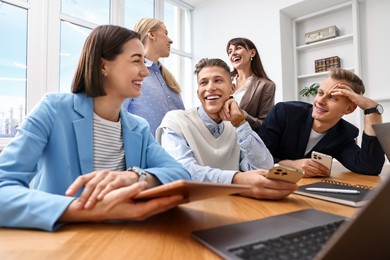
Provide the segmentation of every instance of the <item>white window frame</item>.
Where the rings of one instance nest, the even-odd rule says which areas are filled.
[[[193,82],[185,82],[185,73],[181,71],[176,79],[182,87],[182,93],[181,93],[184,103],[188,107],[192,107],[195,103],[194,97],[195,89]],[[194,7],[179,0],[155,0],[155,17],[159,19],[164,20],[164,3],[167,2],[189,12],[191,12],[194,8]],[[179,49],[172,47],[171,49],[171,53],[186,58],[193,59],[192,46],[191,48],[190,52],[186,52],[184,49]],[[181,46],[185,36],[184,31],[185,28],[182,27],[185,17],[182,13],[179,18],[178,25],[180,26],[179,31],[181,32],[181,36],[179,38],[179,42],[180,40],[179,46]],[[185,64],[181,58],[180,61],[179,68],[185,68]],[[190,16],[190,20],[186,22],[190,23],[190,30],[192,30],[192,16]],[[192,74],[192,70],[188,73]],[[192,44],[192,39],[190,39],[191,43]],[[194,63],[192,60],[192,66]]]
[[[99,25],[67,15],[61,14],[61,0],[31,0],[27,1],[17,0],[2,0],[2,2],[26,9],[28,13],[27,37],[28,41],[27,50],[27,80],[26,103],[26,114],[28,114],[41,99],[44,94],[48,92],[58,92],[60,89],[60,63],[61,21],[65,21],[88,28],[93,29]],[[110,0],[110,24],[124,25],[124,0]],[[164,3],[169,2],[180,7],[180,8],[192,11],[193,7],[178,0],[155,0],[154,6],[155,18],[164,19]],[[177,49],[171,49],[172,53],[192,59],[192,53]],[[0,138],[0,151],[9,141],[13,138]],[[178,81],[183,77],[179,75]]]

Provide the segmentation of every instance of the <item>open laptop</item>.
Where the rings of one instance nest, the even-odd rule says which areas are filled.
[[[390,178],[384,176],[379,186],[368,194],[369,202],[357,212],[356,216],[350,219],[313,209],[308,209],[257,220],[218,227],[193,232],[193,237],[216,253],[226,259],[350,259],[390,259],[390,249],[388,245],[388,239],[390,235],[390,209],[388,201],[390,197]],[[385,151],[387,157],[390,158],[390,123],[377,125],[374,129]],[[310,245],[304,244],[308,242],[312,243],[318,239],[310,236],[317,231],[330,233],[322,236],[324,238],[311,252]],[[306,256],[301,256],[297,254],[302,248],[308,252]],[[302,233],[306,239],[302,240]],[[381,131],[386,127],[387,131]],[[327,231],[332,229],[336,231]],[[268,248],[270,253],[267,253]]]
[[[374,130],[381,145],[383,149],[384,150],[388,160],[390,161],[390,122],[386,122],[388,123],[376,124],[374,124],[372,125]]]

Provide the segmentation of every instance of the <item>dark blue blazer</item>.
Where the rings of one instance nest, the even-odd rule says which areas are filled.
[[[312,114],[312,105],[305,102],[293,101],[288,102],[281,102],[275,105],[266,118],[258,133],[266,145],[273,156],[276,163],[282,160],[293,160],[305,158],[310,158],[311,151],[305,154],[306,147],[308,143],[311,131],[313,121]],[[331,155],[352,172],[370,175],[376,175],[380,174],[385,160],[384,152],[377,138],[373,136],[368,136],[363,132],[361,148],[356,143],[356,139],[359,133],[359,129],[342,118],[335,126],[328,130],[324,137],[314,146],[312,150]]]

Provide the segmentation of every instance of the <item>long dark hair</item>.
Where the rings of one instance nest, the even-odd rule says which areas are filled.
[[[260,55],[254,43],[250,40],[246,38],[239,37],[237,38],[230,39],[228,43],[227,42],[226,51],[228,52],[230,45],[237,46],[241,46],[245,48],[246,50],[250,50],[255,49],[256,53],[251,62],[251,68],[253,73],[260,78],[264,78],[269,80],[271,81],[265,71],[260,58]],[[235,68],[234,69],[231,74],[233,75],[231,76],[236,76],[238,72]]]
[[[97,97],[106,95],[103,86],[103,77],[101,67],[102,58],[110,61],[114,60],[117,56],[123,52],[123,45],[130,40],[135,38],[140,39],[140,35],[136,32],[116,25],[103,25],[95,28],[89,35],[86,40],[81,53],[76,71],[73,80],[71,88],[72,93],[77,93],[84,92],[91,97]]]

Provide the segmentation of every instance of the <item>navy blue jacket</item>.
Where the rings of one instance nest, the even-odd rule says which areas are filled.
[[[273,156],[276,163],[282,160],[295,160],[305,158],[310,158],[311,151],[305,154],[306,147],[309,139],[313,121],[312,114],[312,105],[305,102],[293,101],[288,102],[281,102],[275,105],[266,118],[258,133],[266,145]],[[368,136],[363,132],[361,148],[356,143],[356,139],[359,133],[359,129],[342,118],[336,125],[332,127],[318,143],[313,147],[312,151],[316,151],[330,155],[337,159],[341,164],[352,172],[369,175],[376,175],[380,174],[385,160],[384,152],[377,138],[373,136]]]

